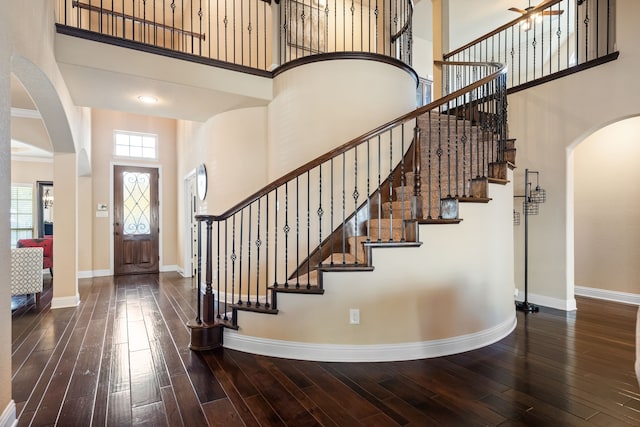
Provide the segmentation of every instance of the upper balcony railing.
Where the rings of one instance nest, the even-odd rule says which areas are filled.
[[[282,38],[280,42],[282,64],[298,58],[318,53],[343,52],[364,52],[380,54],[398,59],[411,66],[411,40],[413,5],[412,0],[304,0],[300,1],[284,0],[280,8],[280,17]]]
[[[506,64],[508,68],[508,77],[507,84],[510,91],[519,89],[615,58],[615,0],[547,0],[532,8],[527,8],[521,16],[489,33],[443,56],[446,61],[461,61],[498,62]],[[464,78],[444,71],[443,76],[443,89],[446,94],[458,89]]]
[[[59,0],[57,18],[59,24],[67,28],[73,28],[109,36],[111,41],[136,42],[140,47],[150,46],[158,53],[178,53],[196,58],[268,71],[280,65],[302,57],[323,53],[342,52],[365,52],[385,55],[411,65],[411,19],[413,11],[412,0],[284,0],[275,2],[260,0]]]

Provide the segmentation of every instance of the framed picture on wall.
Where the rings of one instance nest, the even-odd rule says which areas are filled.
[[[295,1],[291,1],[287,3],[286,15],[288,23],[286,32],[288,46],[294,49],[303,51],[303,55],[309,54],[322,53],[327,51],[326,39],[327,27],[327,22],[325,10],[315,5],[303,3]]]

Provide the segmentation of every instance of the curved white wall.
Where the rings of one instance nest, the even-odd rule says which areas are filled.
[[[414,78],[406,71],[392,65],[370,60],[332,60],[306,64],[286,71],[274,78],[274,97],[268,108],[268,145],[269,180],[273,180],[340,145],[414,109],[416,105],[415,99],[416,83]]]
[[[325,295],[278,294],[278,316],[240,311],[238,321],[240,327],[238,331],[225,330],[224,345],[229,348],[274,356],[312,360],[341,361],[362,361],[403,360],[438,356],[465,351],[495,342],[510,333],[515,326],[513,264],[512,183],[505,186],[491,184],[490,190],[491,203],[486,204],[462,204],[460,210],[463,221],[458,225],[420,225],[421,247],[373,249],[374,272],[334,272],[323,275]],[[349,308],[360,309],[360,325],[349,325]]]

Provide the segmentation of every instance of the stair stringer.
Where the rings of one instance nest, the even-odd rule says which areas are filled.
[[[239,312],[239,330],[224,329],[224,347],[271,356],[311,360],[336,361],[376,361],[407,360],[447,355],[485,346],[502,339],[515,328],[512,207],[513,187],[511,178],[507,184],[488,184],[492,202],[485,204],[462,204],[460,208],[464,220],[460,224],[447,226],[419,225],[419,236],[423,244],[418,247],[371,247],[373,271],[322,272],[323,295],[310,295],[283,293],[278,296],[278,315],[272,316],[251,312]],[[352,307],[360,310],[360,325],[349,325],[349,311]]]

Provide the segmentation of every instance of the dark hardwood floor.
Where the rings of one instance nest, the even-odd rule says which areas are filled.
[[[194,317],[192,281],[171,272],[158,275],[80,279],[81,304],[78,308],[49,310],[51,295],[50,286],[44,291],[40,309],[25,298],[16,298],[12,318],[13,390],[20,426],[105,426],[147,425],[152,426],[407,426],[518,426],[640,426],[640,393],[633,369],[636,306],[579,298],[577,312],[569,313],[543,308],[539,313],[524,315],[518,312],[518,327],[510,336],[486,348],[442,358],[392,363],[322,363],[262,357],[225,349],[198,354],[188,350],[189,336],[185,322]]]

